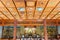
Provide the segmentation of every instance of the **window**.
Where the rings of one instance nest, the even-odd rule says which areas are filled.
[[[9,39],[7,38],[13,38],[13,26],[4,26],[3,33],[3,38]]]
[[[57,30],[56,26],[47,26],[47,31],[49,40],[50,39],[56,39],[57,37]]]

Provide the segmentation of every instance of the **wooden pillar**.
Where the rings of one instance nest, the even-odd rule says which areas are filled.
[[[58,29],[58,20],[56,20],[56,25],[57,31],[56,29],[57,33],[57,40],[59,40]]]
[[[44,32],[45,40],[48,40],[47,31],[46,20],[44,20]]]
[[[15,19],[14,24],[14,31],[13,36],[13,40],[16,40],[16,31],[17,21]]]
[[[3,35],[4,25],[4,20],[2,20],[2,37],[3,39]]]

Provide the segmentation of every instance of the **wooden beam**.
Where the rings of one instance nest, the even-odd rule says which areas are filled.
[[[34,19],[36,8],[37,4],[37,0],[35,2],[35,7],[33,15],[33,19]]]
[[[43,15],[44,11],[46,8],[50,0],[48,0],[40,16],[39,15],[39,20],[42,15]]]
[[[50,18],[52,19],[60,12],[58,12],[52,17]]]
[[[50,12],[45,18],[46,19],[54,10],[60,2],[60,0],[56,5]]]
[[[20,17],[21,18],[22,18],[18,10],[17,9],[16,5],[14,1],[15,0],[12,0],[12,1],[15,6],[17,12]]]
[[[9,17],[5,15],[2,11],[0,11],[3,15],[9,19],[11,19]]]
[[[25,3],[25,7],[26,15],[26,19],[28,19],[28,15],[26,14],[28,14],[27,11],[26,6],[27,8],[26,1],[24,1]]]
[[[12,14],[10,11],[2,1],[0,0],[3,5],[12,16],[15,20],[16,19]]]
[[[23,23],[19,23],[22,21],[17,21],[18,26],[19,25],[23,25],[21,26],[25,25],[23,26],[34,25],[43,25],[43,23],[39,24],[41,23],[35,23],[38,21],[35,20],[31,21],[33,20],[29,21],[31,20],[26,20],[21,22],[27,22],[31,24],[29,24],[25,23],[27,24]],[[8,26],[12,25],[15,26],[13,24],[14,20],[9,19],[11,20],[5,19],[0,19],[0,20],[4,21],[5,24],[6,22],[8,23],[3,25],[10,25]],[[46,24],[48,25],[52,22],[56,22],[57,21],[55,20],[60,21],[60,19],[46,19]],[[1,23],[0,25],[2,26]],[[39,22],[41,22],[40,20]],[[49,24],[47,24],[48,22]],[[56,25],[55,23],[54,25]],[[42,20],[42,22],[43,22],[43,21]],[[33,23],[30,23],[31,22]],[[11,23],[12,23],[12,24],[11,25]]]

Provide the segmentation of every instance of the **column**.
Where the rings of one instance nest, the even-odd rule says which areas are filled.
[[[58,29],[58,20],[56,20],[56,27],[57,31],[56,29],[57,33],[57,40],[59,40]]]
[[[44,32],[45,40],[48,40],[47,31],[46,20],[44,20]]]
[[[14,24],[14,31],[13,36],[13,40],[16,40],[16,31],[17,21],[15,19]]]

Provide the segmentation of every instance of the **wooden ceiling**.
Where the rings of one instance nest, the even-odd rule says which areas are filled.
[[[37,20],[44,19],[60,19],[60,0],[0,0],[0,19],[15,19],[19,20],[24,19],[22,20],[29,19],[39,19]]]

